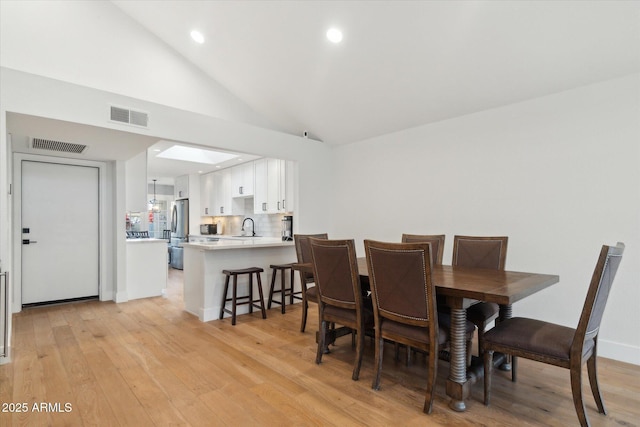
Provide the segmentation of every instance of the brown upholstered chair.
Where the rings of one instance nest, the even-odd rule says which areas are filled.
[[[589,426],[582,395],[582,366],[586,361],[591,388],[599,413],[607,414],[597,380],[597,343],[600,324],[611,287],[625,248],[624,243],[618,243],[616,247],[603,245],[594,271],[580,318],[576,329],[538,320],[523,318],[512,318],[501,322],[494,328],[486,333],[483,344],[485,377],[485,405],[489,405],[493,355],[494,351],[512,355],[512,381],[516,381],[517,356],[569,369],[574,404],[581,426]]]
[[[433,260],[432,265],[442,265],[443,259],[443,255],[445,240],[445,235],[424,235],[406,234],[402,234],[402,243],[431,243],[432,256]]]
[[[308,308],[308,302],[312,302],[317,303],[318,296],[316,286],[309,286],[309,284],[314,283],[314,278],[312,273],[300,271],[300,275],[302,292],[302,315],[300,332],[305,332]],[[310,238],[327,239],[329,235],[326,233],[319,234],[294,234],[294,239],[298,263],[311,263],[312,261],[311,250],[309,240]]]
[[[356,358],[353,370],[352,379],[357,381],[362,362],[364,343],[365,329],[373,328],[373,315],[370,303],[366,304],[363,297],[355,249],[355,244],[353,240],[338,240],[316,239],[311,238],[310,242],[315,282],[318,293],[319,333],[317,350],[316,363],[320,364],[326,347],[327,339],[328,324],[333,323],[343,325],[355,331],[357,340],[356,345]]]
[[[456,266],[491,269],[498,270],[504,270],[506,260],[508,237],[504,236],[500,237],[484,237],[462,236],[454,236],[454,244],[452,261],[452,265]],[[499,316],[499,308],[498,304],[487,302],[481,302],[472,306],[467,309],[467,319],[474,323],[478,329],[478,349],[479,355],[481,355],[482,343],[484,336],[484,332],[487,326]]]
[[[445,235],[424,235],[408,234],[404,233],[402,236],[402,243],[431,243],[431,247],[432,265],[442,265],[445,240]],[[436,299],[438,307],[446,307],[446,303],[445,298],[436,295]],[[406,361],[407,365],[411,363],[412,353],[411,348],[407,346]],[[395,343],[395,358],[398,359],[399,353],[399,344]]]
[[[439,326],[438,314],[435,297],[435,287],[431,279],[431,266],[430,243],[389,243],[364,240],[372,296],[375,325],[375,372],[372,387],[377,390],[380,386],[384,347],[384,340],[396,342],[425,351],[428,356],[428,366],[427,383],[424,408],[424,413],[430,413],[432,408],[437,370],[437,362],[440,347],[448,341],[449,330]],[[471,331],[468,336],[472,335],[474,327],[471,323]]]

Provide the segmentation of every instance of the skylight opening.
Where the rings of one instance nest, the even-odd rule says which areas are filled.
[[[236,158],[237,155],[228,153],[203,149],[178,145],[175,145],[157,155],[157,157],[168,159],[185,161],[197,163],[213,165],[227,161]]]

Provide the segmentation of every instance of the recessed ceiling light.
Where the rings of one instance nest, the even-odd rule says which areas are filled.
[[[203,34],[200,32],[196,30],[194,30],[190,33],[193,40],[200,44],[204,43],[205,40]]]
[[[336,28],[331,28],[327,31],[326,35],[329,40],[330,41],[336,44],[341,42],[343,38],[343,36],[342,31]]]

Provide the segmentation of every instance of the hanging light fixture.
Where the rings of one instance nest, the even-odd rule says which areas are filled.
[[[160,209],[158,201],[156,197],[156,179],[153,179],[153,199],[148,202],[151,206],[150,210],[154,212],[158,212]]]

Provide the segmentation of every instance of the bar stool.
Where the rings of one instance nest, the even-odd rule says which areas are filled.
[[[266,320],[266,312],[264,302],[260,273],[264,271],[262,268],[256,267],[241,269],[226,269],[222,271],[226,276],[222,304],[219,318],[223,320],[224,311],[232,315],[232,325],[236,325],[236,309],[237,305],[249,304],[249,313],[253,313],[253,306],[262,310],[262,318]],[[237,281],[238,275],[244,275],[249,274],[249,294],[244,296],[237,296]],[[253,274],[256,274],[259,293],[259,299],[253,300]],[[232,298],[227,298],[230,276],[233,276]],[[227,302],[232,302],[232,309],[230,310],[225,307]]]
[[[274,264],[270,265],[272,272],[272,276],[269,295],[267,308],[270,309],[273,301],[281,305],[281,313],[285,314],[286,310],[285,308],[286,304],[285,299],[288,295],[290,298],[290,304],[293,304],[294,298],[302,300],[301,291],[295,292],[294,289],[294,271],[291,263],[287,264]],[[286,270],[290,270],[290,287],[286,288],[285,274]],[[277,274],[279,271],[281,277],[279,290],[274,290]],[[281,301],[273,299],[274,293],[281,293]]]

